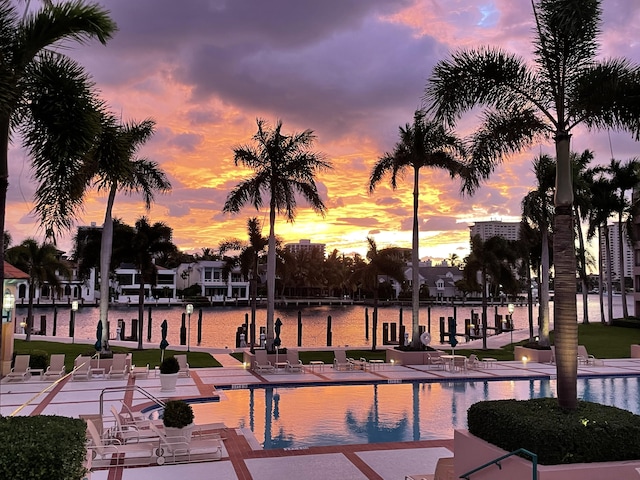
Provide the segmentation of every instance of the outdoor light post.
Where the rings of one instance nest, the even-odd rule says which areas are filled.
[[[191,304],[187,304],[186,307],[186,312],[188,315],[188,327],[187,342],[188,350],[186,351],[190,352],[190,319],[191,315],[193,312],[193,305]]]
[[[513,330],[514,328],[512,315],[514,311],[514,304],[509,302],[508,306],[509,318],[509,323],[511,335],[511,344],[513,344]]]
[[[75,325],[75,314],[78,309],[78,301],[73,301],[71,305],[70,321],[70,325],[69,329],[70,331],[70,335],[72,338],[72,344],[74,343]]]

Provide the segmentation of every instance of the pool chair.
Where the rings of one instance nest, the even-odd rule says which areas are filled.
[[[478,369],[483,367],[483,364],[475,354],[471,354],[468,359],[467,362],[467,368],[472,369]]]
[[[601,366],[605,363],[600,359],[594,358],[596,357],[588,353],[584,345],[578,345],[578,362],[587,365],[594,366],[598,365]]]
[[[433,366],[437,369],[444,370],[445,368],[445,364],[443,359],[438,355],[432,355],[428,353],[427,352],[428,365]]]
[[[268,359],[266,350],[262,349],[255,349],[255,355],[254,366],[253,370],[259,373],[275,373],[275,368]]]
[[[151,423],[159,427],[163,426],[163,419],[151,420],[147,415],[141,412],[133,412],[132,410],[126,402],[122,401],[122,412],[120,413],[120,417],[121,421],[125,424],[131,424],[135,425],[139,429],[147,429]]]
[[[296,350],[287,350],[286,371],[292,373],[296,372],[300,373],[304,371],[302,362],[299,358],[298,351]]]
[[[74,369],[71,374],[72,374],[72,380],[82,379],[89,380],[91,377],[91,357],[87,356],[78,356],[74,362]]]
[[[453,360],[453,371],[458,372],[465,371],[467,370],[468,360],[466,357],[458,357],[456,356]]]
[[[29,365],[30,361],[30,355],[16,355],[14,363],[14,367],[10,369],[12,370],[7,375],[8,380],[17,379],[23,381],[31,376]]]
[[[157,456],[159,460],[170,455],[173,457],[173,463],[186,461],[191,462],[191,455],[201,455],[205,456],[206,461],[219,460],[223,457],[223,445],[222,441],[218,435],[209,436],[205,435],[192,436],[189,440],[183,436],[173,436],[167,435],[165,431],[159,430],[156,426],[152,425],[150,429],[158,435],[159,442],[158,447],[154,452]]]
[[[104,439],[100,435],[92,420],[86,418],[87,432],[89,443],[87,450],[90,455],[92,467],[107,467],[113,464],[121,465],[149,465],[154,459],[154,452],[158,444],[154,442],[144,442],[133,444],[123,444],[116,438]],[[162,465],[165,459],[160,457],[155,460],[158,465]]]
[[[47,368],[43,375],[46,378],[54,377],[61,378],[65,373],[65,354],[52,354],[50,360],[50,364]]]
[[[108,376],[110,378],[118,377],[123,378],[127,375],[127,367],[126,362],[127,354],[114,354],[111,367],[109,371]]]
[[[128,423],[116,409],[112,404],[111,408],[111,412],[114,418],[115,423],[109,436],[116,438],[123,444],[134,443],[146,440],[158,440],[158,435],[149,428],[138,428],[137,424]]]
[[[180,367],[180,369],[178,373],[178,376],[183,376],[187,377],[190,376],[189,367],[189,365],[187,361],[187,357],[186,353],[181,355],[174,355]]]
[[[405,480],[454,480],[454,457],[442,457],[438,459],[438,460],[434,474],[405,475]]]
[[[344,370],[350,371],[354,369],[353,359],[347,359],[345,350],[334,350],[334,369],[339,371]]]

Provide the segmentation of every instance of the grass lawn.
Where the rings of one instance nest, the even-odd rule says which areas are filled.
[[[33,340],[29,342],[16,339],[14,342],[14,350],[16,354],[28,354],[35,350],[45,351],[49,354],[65,354],[65,363],[66,371],[70,372],[73,368],[74,359],[79,355],[93,355],[97,352],[91,345],[83,344],[72,344]],[[149,364],[149,369],[153,369],[160,364],[161,353],[160,349],[152,349],[140,350],[129,348],[115,346],[111,348],[114,353],[131,353],[133,364],[138,365],[144,365]],[[188,352],[165,349],[165,357],[174,355],[187,353],[187,360],[191,368],[208,367],[217,367],[222,366],[210,354],[202,352]]]
[[[630,358],[630,344],[640,344],[640,329],[604,325],[600,323],[593,323],[586,325],[578,324],[579,338],[579,344],[584,345],[589,353],[598,358]],[[75,357],[79,355],[92,355],[96,353],[91,345],[81,344],[71,344],[33,340],[29,342],[22,340],[15,340],[15,353],[20,354],[27,354],[34,350],[40,350],[45,351],[49,354],[56,353],[64,353],[67,372],[71,371]],[[157,349],[140,350],[121,347],[111,347],[115,353],[132,353],[133,363],[137,365],[144,365],[149,364],[150,370],[160,364],[161,351]],[[481,359],[489,357],[499,360],[513,360],[513,353],[514,345],[521,345],[525,342],[507,345],[499,349],[473,349],[457,348],[456,353],[467,356],[474,353]],[[191,368],[208,367],[217,367],[221,366],[210,354],[201,352],[188,352],[188,361]],[[326,364],[332,364],[334,357],[333,351],[299,351],[299,357],[305,365],[313,360],[322,361]],[[377,359],[386,359],[384,350],[355,350],[347,350],[347,356],[356,359],[364,358],[368,360]],[[179,354],[186,352],[167,349],[164,356]],[[236,352],[230,355],[242,361],[242,352]],[[446,345],[440,345],[438,349],[450,351]],[[550,337],[553,343],[553,331]]]

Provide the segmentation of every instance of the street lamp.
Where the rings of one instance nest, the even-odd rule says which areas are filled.
[[[78,301],[73,301],[71,305],[70,319],[69,330],[69,334],[72,338],[72,343],[74,343],[75,325],[75,314],[78,309]]]
[[[513,330],[514,328],[512,315],[514,311],[514,304],[509,302],[508,306],[509,318],[509,324],[511,335],[511,344],[513,344]]]
[[[188,315],[188,331],[187,340],[188,350],[186,351],[190,352],[190,319],[191,315],[193,312],[193,305],[191,304],[187,304],[186,307],[186,312]]]

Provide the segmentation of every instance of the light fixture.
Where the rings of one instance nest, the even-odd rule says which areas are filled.
[[[7,310],[12,310],[15,304],[15,298],[13,294],[8,291],[6,291],[3,297],[3,309],[9,311]]]
[[[191,304],[187,304],[186,307],[186,312],[188,315],[188,328],[187,343],[188,347],[187,351],[190,352],[190,321],[191,315],[193,312],[193,305]]]

